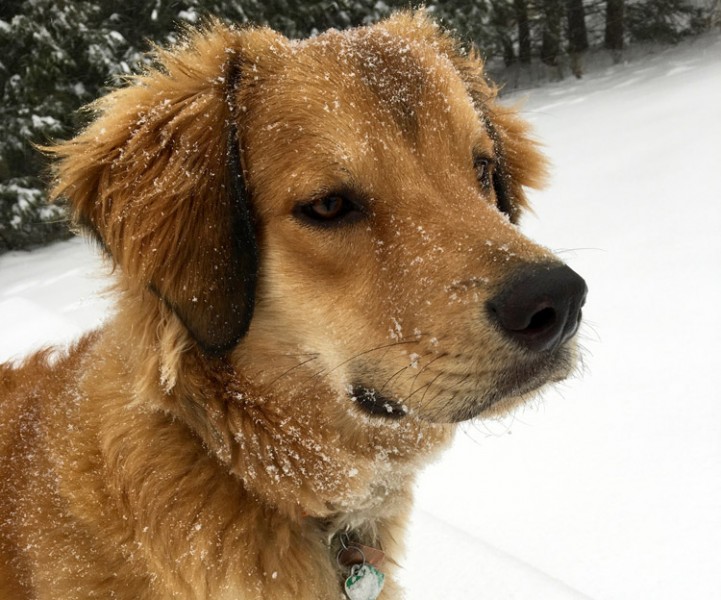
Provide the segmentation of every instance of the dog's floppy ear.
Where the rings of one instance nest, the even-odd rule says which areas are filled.
[[[497,165],[493,183],[497,204],[502,211],[508,214],[512,222],[517,223],[523,211],[529,207],[525,188],[542,188],[547,178],[547,160],[539,150],[538,143],[530,134],[530,125],[519,116],[516,108],[505,106],[494,102],[488,106],[485,116],[486,127],[494,141],[497,158]]]
[[[247,331],[253,310],[258,266],[258,253],[249,201],[243,178],[234,101],[243,70],[243,48],[246,36],[269,35],[267,30],[233,30],[214,22],[208,29],[190,34],[186,42],[172,49],[158,52],[158,66],[95,103],[98,116],[88,128],[73,139],[50,150],[58,159],[51,196],[68,198],[76,224],[92,232],[135,286],[151,289],[176,313],[199,345],[209,353],[222,353],[232,348]]]
[[[494,143],[497,162],[493,185],[495,191],[497,204],[502,211],[508,214],[512,222],[517,222],[523,210],[529,207],[525,188],[543,188],[547,174],[547,161],[540,151],[538,143],[531,137],[529,124],[519,116],[517,108],[501,104],[497,101],[498,89],[486,79],[483,62],[475,49],[464,54],[457,52],[451,58],[462,77],[479,114]]]
[[[525,188],[543,188],[547,174],[547,161],[540,151],[538,142],[531,136],[529,124],[519,116],[517,107],[500,104],[497,100],[498,88],[485,77],[484,64],[475,48],[467,52],[454,51],[450,56],[465,83],[469,93],[486,128],[494,143],[497,162],[494,183],[497,204],[501,210],[509,215],[512,222],[517,222],[523,210],[529,207]]]

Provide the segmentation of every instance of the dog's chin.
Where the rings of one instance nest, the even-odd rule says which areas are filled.
[[[460,422],[476,418],[498,417],[508,413],[518,406],[533,398],[545,386],[565,379],[572,373],[576,360],[576,352],[574,347],[564,347],[552,355],[529,361],[520,361],[497,375],[491,389],[484,394],[466,395],[461,402],[457,403],[443,419],[452,422]]]
[[[565,347],[549,356],[544,356],[529,360],[521,360],[505,369],[494,377],[489,385],[487,381],[476,390],[463,390],[451,395],[450,399],[438,398],[434,406],[414,407],[410,402],[406,403],[403,398],[377,389],[365,384],[354,384],[350,390],[350,397],[360,411],[368,416],[382,420],[398,420],[408,416],[432,423],[456,423],[476,418],[498,417],[509,412],[532,397],[542,388],[549,384],[566,379],[573,370],[575,363],[575,348]]]

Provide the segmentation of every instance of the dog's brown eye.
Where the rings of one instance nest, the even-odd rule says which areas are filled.
[[[338,218],[342,214],[343,214],[347,206],[347,202],[344,198],[337,196],[331,196],[318,201],[317,201],[310,205],[310,208],[313,214],[318,218],[325,220]]]
[[[360,211],[357,205],[342,195],[329,195],[318,200],[300,206],[299,211],[304,217],[320,224],[330,224],[345,221],[353,215],[360,215]]]

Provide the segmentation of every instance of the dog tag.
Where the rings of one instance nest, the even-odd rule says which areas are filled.
[[[361,565],[356,565],[352,568],[350,577],[345,581],[345,591],[349,600],[376,600],[382,591],[385,575],[369,564],[363,564]]]

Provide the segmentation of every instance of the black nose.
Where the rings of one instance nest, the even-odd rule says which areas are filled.
[[[535,265],[525,269],[511,280],[500,293],[486,304],[492,319],[498,323],[505,334],[529,350],[538,351],[554,349],[574,335],[578,328],[581,317],[581,308],[585,301],[587,290],[586,282],[571,269],[564,265]]]

